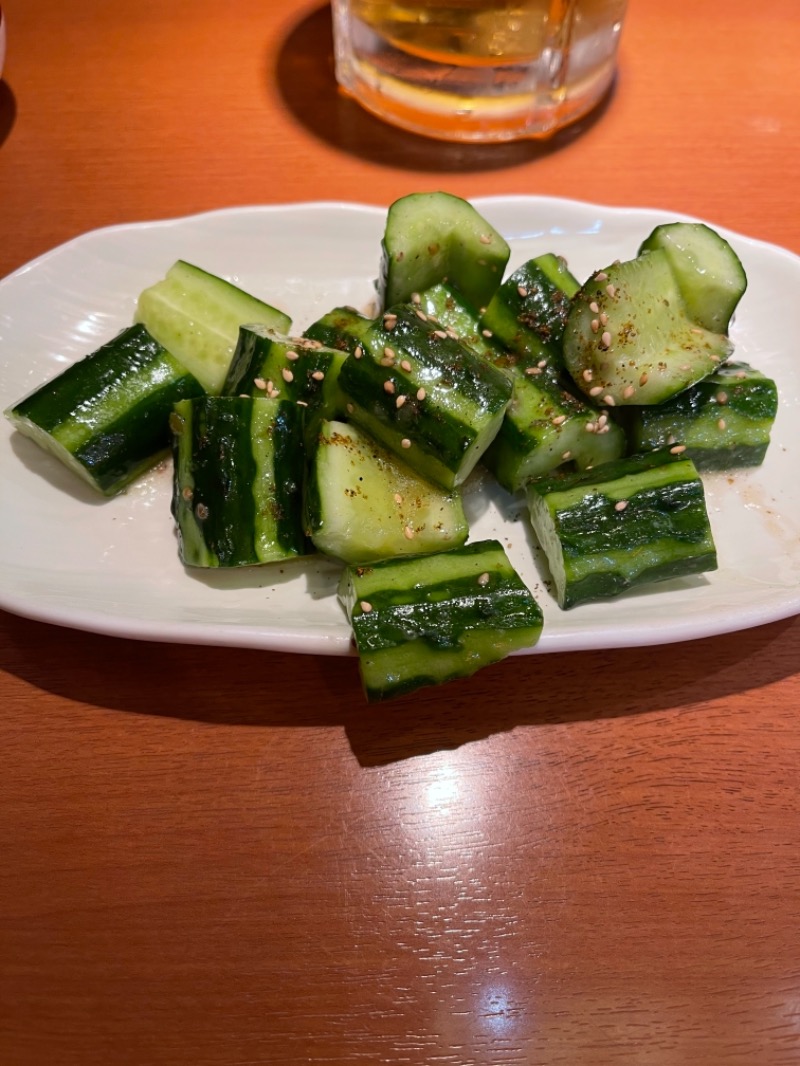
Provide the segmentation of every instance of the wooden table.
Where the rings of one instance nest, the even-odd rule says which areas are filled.
[[[768,1066],[800,1063],[800,675],[800,623],[794,619],[686,646],[512,659],[465,681],[376,708],[364,705],[353,660],[133,642],[48,625],[0,615],[0,1061],[6,1066],[113,1066],[333,1063],[564,1066]],[[441,187],[461,195],[536,193],[685,212],[800,252],[797,193],[800,20],[796,0],[673,0],[669,5],[632,0],[615,96],[595,120],[549,144],[464,149],[407,137],[382,126],[333,90],[329,16],[325,7],[297,2],[5,0],[9,53],[0,93],[0,277],[56,244],[95,227],[235,205],[325,198],[382,204],[410,191]]]

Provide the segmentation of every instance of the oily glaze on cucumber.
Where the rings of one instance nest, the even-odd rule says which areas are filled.
[[[624,458],[581,473],[557,473],[528,483],[526,492],[533,528],[547,558],[559,607],[567,609],[588,601],[612,598],[634,586],[710,571],[717,568],[716,552],[706,508],[703,486],[692,461],[685,458],[679,445],[675,452],[667,449]]]
[[[289,559],[308,553],[302,518],[303,451],[300,410],[295,403],[279,399],[215,396],[177,403],[172,417],[174,468],[173,514],[177,524],[181,559],[189,567],[236,567]]]
[[[316,548],[327,555],[355,564],[402,556],[431,554],[464,544],[469,532],[460,496],[457,492],[443,490],[422,479],[357,427],[336,421],[325,421],[320,428],[306,488],[306,518],[308,532]]]
[[[570,308],[570,301],[580,287],[578,281],[569,271],[563,259],[549,254],[529,260],[512,273],[498,289],[481,318],[481,327],[489,330],[496,339],[512,351],[527,355],[534,359],[544,358],[562,364],[562,339]]]
[[[352,307],[345,306],[334,308],[311,324],[303,333],[304,338],[317,341],[325,347],[352,353],[359,344],[361,338],[371,324],[373,320]]]
[[[220,392],[228,372],[241,324],[260,323],[280,332],[289,333],[291,319],[281,311],[246,293],[236,286],[181,259],[170,268],[165,277],[143,291],[139,296],[135,318],[198,378],[208,393],[216,394]]]
[[[514,571],[501,545],[495,540],[478,542],[435,555],[409,560],[388,560],[371,566],[346,568],[340,586],[340,597],[353,629],[365,693],[370,701],[387,699],[429,685],[472,675],[480,668],[536,643],[542,630],[542,612],[529,590]]]
[[[348,417],[419,474],[449,490],[464,482],[498,431],[511,394],[511,382],[507,375],[448,334],[413,305],[398,305],[387,312],[364,334],[362,348],[348,357],[340,373],[339,384],[346,397]]]
[[[557,371],[545,362],[544,366],[533,365],[523,369],[518,365],[512,365],[513,395],[499,431],[484,455],[483,464],[508,492],[517,492],[530,477],[541,476],[565,464],[575,465],[581,469],[621,457],[626,451],[625,433],[606,414],[579,400],[565,388]]]
[[[129,328],[7,410],[5,415],[20,432],[36,441],[103,495],[115,495],[168,452],[170,444],[169,418],[174,403],[186,397],[203,395],[202,385],[139,324]]]
[[[500,350],[489,329],[481,329],[479,312],[471,306],[463,295],[452,285],[447,282],[441,282],[413,296],[414,305],[426,315],[429,321],[448,332],[452,336],[487,358],[494,359]]]
[[[411,300],[412,296],[442,281],[447,281],[457,287],[476,308],[486,307],[502,279],[510,253],[507,242],[468,201],[444,192],[410,194],[395,201],[388,210],[382,246],[381,274],[378,285],[383,309]]]
[[[675,222],[658,226],[640,246],[640,253],[660,249],[666,254],[689,316],[696,324],[716,333],[727,333],[732,316],[747,286],[747,278],[740,259],[727,241],[707,225],[700,223]]]
[[[646,451],[677,444],[686,445],[686,454],[701,471],[760,465],[765,457],[778,405],[777,387],[774,381],[745,363],[731,361],[666,404],[656,406],[626,409],[626,430],[632,451]]]
[[[564,335],[563,348],[566,366],[579,388],[595,402],[606,406],[662,403],[713,372],[733,351],[728,337],[699,326],[689,316],[666,253],[658,249],[644,253],[633,260],[614,264],[593,275],[574,296]]]

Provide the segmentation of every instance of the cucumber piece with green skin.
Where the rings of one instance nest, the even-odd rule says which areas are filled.
[[[627,448],[624,431],[604,413],[582,402],[565,389],[558,373],[549,365],[541,367],[535,365],[524,370],[517,366],[513,367],[514,387],[512,399],[498,433],[484,455],[483,464],[508,492],[517,492],[530,477],[541,476],[567,463],[574,464],[581,469],[621,457]]]
[[[508,376],[445,332],[412,305],[398,305],[376,322],[364,336],[361,356],[356,352],[347,357],[338,380],[347,398],[349,418],[423,477],[449,490],[463,483],[497,433],[513,390]]]
[[[383,308],[410,301],[413,295],[445,280],[457,287],[471,304],[479,308],[486,306],[501,282],[510,254],[509,246],[499,232],[467,201],[446,192],[410,194],[395,201],[388,210],[382,244],[381,274],[377,285]]]
[[[729,243],[714,230],[702,223],[675,222],[656,227],[640,246],[639,253],[660,249],[666,254],[689,316],[696,324],[716,333],[727,333],[732,316],[747,287],[747,278],[741,261]]]
[[[304,331],[303,336],[308,339],[317,341],[326,347],[352,353],[360,342],[361,337],[371,325],[373,320],[351,307],[335,307],[313,323]]]
[[[414,296],[413,302],[415,307],[422,311],[434,325],[440,327],[484,357],[494,360],[500,353],[501,349],[492,336],[490,330],[481,328],[479,313],[468,302],[458,290],[446,282],[441,282]]]
[[[650,451],[669,445],[682,444],[686,446],[686,454],[701,471],[761,465],[766,454],[778,405],[777,387],[774,381],[745,363],[731,361],[666,404],[650,407],[627,408],[625,426],[632,451]]]
[[[469,531],[460,496],[457,492],[448,492],[425,481],[355,426],[335,421],[326,421],[321,426],[306,488],[306,519],[309,536],[319,551],[348,563],[355,564],[408,555],[422,555],[446,550],[465,543]]]
[[[570,301],[580,287],[576,278],[570,273],[563,260],[552,253],[528,261],[511,274],[498,289],[481,318],[481,327],[490,330],[494,337],[511,350],[537,359],[548,358],[563,366],[562,339],[570,309]]]
[[[170,445],[169,417],[174,403],[184,398],[204,395],[201,384],[139,324],[129,328],[4,412],[15,428],[54,455],[92,487],[107,497],[119,492],[168,453]]]
[[[520,649],[536,645],[544,623],[541,609],[510,563],[501,545],[495,539],[471,544],[435,555],[407,560],[388,560],[369,567],[348,567],[342,576],[339,594],[354,632],[364,690],[369,701],[385,700],[430,685],[473,675],[477,670]]]
[[[609,406],[630,404],[643,405],[662,403],[712,373],[733,351],[727,336],[702,328],[689,317],[667,255],[658,249],[641,254],[636,259],[614,264],[593,275],[574,296],[563,340],[564,363],[578,387],[595,402]]]
[[[151,334],[195,375],[209,394],[218,394],[222,389],[237,342],[239,326],[248,323],[261,323],[277,331],[287,333],[291,327],[291,319],[281,311],[246,293],[238,287],[191,264],[179,260],[168,271],[165,277],[143,291],[139,296],[136,312],[136,321],[143,323]]]
[[[585,602],[615,597],[634,586],[716,570],[716,552],[706,507],[703,486],[693,463],[683,455],[664,449],[611,462],[586,472],[555,474],[527,483],[526,494],[533,528],[548,561],[558,604],[565,610]]]
[[[300,410],[296,404],[281,399],[209,396],[177,403],[172,416],[174,465],[173,514],[177,525],[181,560],[189,567],[237,567],[290,559],[308,553],[302,514],[303,449]]]

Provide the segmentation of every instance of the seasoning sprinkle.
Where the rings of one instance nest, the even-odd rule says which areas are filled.
[[[357,345],[354,350],[353,354],[355,359],[360,359],[363,354],[363,350],[361,346]]]
[[[402,360],[400,364],[401,368],[406,372],[410,372],[412,368],[411,363],[407,360]]]
[[[293,350],[286,351],[286,358],[291,361],[296,361],[299,357],[299,353]]]
[[[293,381],[294,377],[292,371],[287,368],[283,368],[281,373],[283,378],[285,382],[289,383]]]
[[[566,420],[566,415],[562,415],[555,416],[551,421],[552,425],[559,426],[563,424]]]
[[[523,285],[519,285],[517,288],[518,293],[521,298],[526,298],[528,295],[528,291]]]
[[[411,448],[411,440],[407,438],[403,438],[401,441],[401,446],[405,449]]]
[[[589,391],[589,395],[593,397],[600,395],[603,391],[603,387],[598,385],[593,387]]]
[[[324,372],[317,370],[312,373],[311,376],[314,380],[320,381],[324,379],[325,375]]]
[[[421,295],[417,292],[411,293],[411,303],[418,306],[421,302]]]
[[[487,245],[491,243],[492,239],[491,235],[487,234],[481,234],[479,238],[481,243]]]
[[[717,423],[717,427],[721,430],[725,430],[726,428],[726,423],[725,419],[721,418],[720,418]]]
[[[395,386],[394,382],[390,380],[386,380],[383,384],[384,391],[390,394],[395,394]]]
[[[478,577],[477,581],[480,586],[486,586],[490,580],[490,576],[488,572],[484,572]]]
[[[407,397],[401,394],[397,396],[396,401],[396,406],[399,410],[406,402]]]
[[[595,276],[595,280],[599,282],[606,281],[608,277],[607,273],[600,271]]]
[[[198,503],[195,508],[195,513],[197,518],[201,521],[206,520],[209,514],[209,509],[206,505],[202,503]]]
[[[259,377],[254,379],[253,383],[256,388],[260,390],[267,390],[267,382],[263,378]]]
[[[610,348],[612,338],[609,331],[604,331],[601,337],[601,342],[606,348]]]
[[[406,539],[411,540],[415,537],[415,533],[414,529],[410,526],[406,526],[403,531]]]
[[[591,382],[593,378],[593,371],[589,368],[583,369],[582,375],[583,379],[587,382]]]
[[[607,294],[610,298],[614,298],[616,291],[616,287],[612,284],[607,285],[605,290]]]
[[[426,391],[424,388],[420,387],[417,392],[416,395],[417,400],[421,401],[426,398]]]
[[[628,500],[620,500],[615,503],[614,507],[616,512],[620,512],[626,509],[628,505]]]
[[[373,609],[371,603],[363,600],[360,602],[360,606],[363,613],[370,613]]]
[[[640,387],[644,386],[649,379],[649,374],[645,371],[640,375],[639,382]]]
[[[592,313],[596,315],[599,314],[599,306],[595,300],[589,303],[589,308]]]
[[[487,338],[491,338],[493,335],[492,331],[488,329],[484,329],[481,331],[483,336]]]
[[[395,360],[395,352],[391,347],[387,346],[383,350],[383,354],[384,358]]]
[[[718,404],[725,405],[728,401],[728,395],[723,390],[717,393],[715,398]]]
[[[603,402],[608,406],[615,406],[615,402],[614,397],[609,394],[603,397]]]
[[[675,454],[675,455],[683,453],[686,449],[686,445],[676,445],[670,449],[671,454]]]
[[[591,320],[590,327],[593,333],[599,332],[600,324],[599,319],[596,318]]]
[[[396,504],[401,505],[403,502],[403,498],[401,494],[397,493],[395,493],[393,498]]]
[[[627,399],[631,398],[635,392],[635,388],[631,383],[623,390],[623,397]]]

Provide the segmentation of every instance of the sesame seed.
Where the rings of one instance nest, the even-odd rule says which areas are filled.
[[[492,239],[491,235],[487,234],[481,234],[479,239],[481,243],[487,245],[491,243]]]
[[[593,387],[589,391],[589,395],[593,397],[600,395],[603,391],[603,387],[598,385]]]
[[[406,539],[410,540],[414,538],[415,534],[414,529],[410,526],[406,526],[403,531]]]
[[[723,391],[721,391],[716,394],[716,399],[717,403],[723,405],[728,402],[728,395]]]
[[[603,397],[603,402],[608,406],[615,406],[615,400],[610,394]]]
[[[670,449],[671,454],[675,454],[675,455],[683,453],[686,449],[686,445],[676,445]]]
[[[297,406],[305,407],[309,407],[307,402],[302,400],[299,400],[295,402]],[[348,405],[350,410],[352,411],[352,405]]]
[[[395,352],[391,347],[387,346],[383,348],[383,358],[394,360],[395,358]]]
[[[354,350],[353,354],[355,359],[360,359],[363,354],[363,350],[361,346],[357,345]]]
[[[712,355],[709,357],[712,362],[718,363],[721,362],[721,357],[717,355]]]
[[[371,603],[362,600],[360,603],[360,606],[363,613],[370,613],[373,609]]]
[[[525,375],[531,376],[540,375],[542,371],[539,367],[528,367],[525,371]]]
[[[592,381],[593,377],[593,371],[588,368],[583,370],[582,375],[583,379],[588,382]]]
[[[283,368],[281,373],[284,380],[288,383],[292,382],[294,378],[292,371],[287,368]]]
[[[383,384],[384,391],[390,394],[394,394],[395,390],[395,386],[394,382],[390,380],[386,380]]]
[[[488,329],[484,329],[481,331],[483,336],[487,338],[491,338],[493,335],[492,331]]]
[[[422,387],[417,390],[416,396],[417,400],[421,401],[426,398],[426,390]]]
[[[604,426],[608,421],[608,416],[606,412],[602,412],[599,416],[598,421],[598,426]]]
[[[314,380],[320,381],[324,379],[325,375],[324,372],[317,370],[312,373],[311,376]]]
[[[397,396],[396,401],[396,406],[398,409],[403,406],[406,402],[407,397],[401,394]]]
[[[286,351],[286,358],[291,361],[296,361],[299,357],[299,353],[293,350]]]
[[[563,424],[566,420],[566,415],[562,414],[553,418],[551,421],[554,426],[559,426]]]
[[[644,372],[640,375],[639,382],[640,387],[645,385],[649,378],[648,372]]]
[[[270,393],[274,390],[274,384],[271,380],[267,380],[266,385],[265,387],[267,392]]]
[[[209,514],[209,510],[207,506],[202,503],[198,503],[195,508],[195,513],[197,518],[201,521],[206,520]]]
[[[459,340],[459,337],[456,331],[449,326],[446,331],[446,335],[452,339]]]
[[[606,285],[606,292],[609,297],[612,298],[616,295],[616,287],[612,284]]]
[[[351,414],[354,410],[354,407],[352,403],[347,403],[346,408],[347,412]]]
[[[595,433],[597,429],[597,426],[595,422],[588,422],[585,426],[585,431],[591,433]]]
[[[734,376],[738,379],[744,379],[747,377],[747,373],[744,371],[738,371]]]
[[[397,493],[395,493],[393,498],[396,504],[401,505],[403,502],[403,498],[401,494]]]
[[[386,330],[392,330],[396,326],[397,322],[397,314],[386,314],[383,319],[383,325]]]
[[[447,333],[443,330],[437,329],[433,331],[433,336],[439,339],[447,339]]]
[[[593,333],[595,333],[599,330],[600,324],[599,320],[596,318],[591,320],[590,327]]]
[[[601,342],[606,348],[610,347],[612,338],[610,332],[604,331],[601,337]]]
[[[254,379],[253,383],[256,388],[260,390],[266,390],[267,384],[264,379],[259,377]]]
[[[546,359],[542,359],[538,361],[537,366],[542,369],[546,367],[547,365],[547,361]]]
[[[675,435],[671,434],[667,437],[667,439],[666,443],[669,445],[674,444],[676,441]]]
[[[561,458],[564,460],[569,460],[572,456],[572,452],[568,450],[563,453],[562,454]]]
[[[523,285],[519,285],[517,288],[518,293],[520,297],[524,298],[528,296],[528,291]]]
[[[589,303],[589,308],[592,313],[596,315],[599,314],[599,306],[595,300]]]
[[[701,329],[696,327],[692,327],[690,331],[693,333],[698,335],[702,335],[704,331]]]
[[[416,307],[415,312],[418,318],[424,322],[428,321],[427,320],[427,315],[420,309]]]
[[[601,271],[595,275],[595,281],[601,282],[607,280],[608,276],[606,273]]]
[[[480,586],[486,586],[490,580],[490,576],[488,572],[484,572],[478,577],[477,581]]]
[[[411,363],[407,360],[402,360],[400,364],[401,368],[406,372],[410,372],[412,368]]]
[[[616,502],[614,506],[616,511],[620,512],[626,509],[628,505],[628,500],[621,500]]]
[[[725,430],[726,428],[726,421],[722,418],[720,418],[717,423],[717,427],[721,430]]]
[[[411,446],[411,440],[407,438],[403,438],[401,441],[401,446],[405,449],[409,449]]]
[[[412,304],[417,305],[421,304],[421,298],[419,293],[415,292],[411,294],[411,300]]]
[[[609,320],[608,315],[604,312],[602,312],[599,317],[601,325],[607,325]]]
[[[635,388],[631,383],[623,390],[623,397],[627,399],[631,398],[635,392]]]

